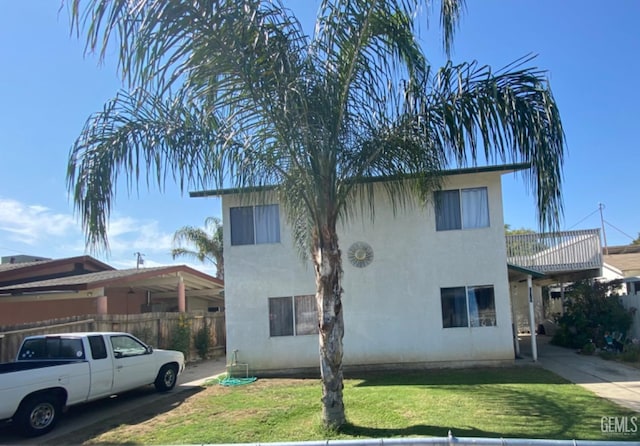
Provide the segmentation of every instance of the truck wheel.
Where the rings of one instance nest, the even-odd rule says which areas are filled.
[[[23,402],[16,416],[16,421],[22,434],[29,437],[33,437],[43,435],[52,430],[57,422],[60,411],[60,405],[59,401],[54,395],[46,394],[31,396]]]
[[[174,388],[176,384],[177,378],[177,366],[168,364],[162,367],[159,372],[154,384],[156,388],[159,392],[165,392],[170,390]]]

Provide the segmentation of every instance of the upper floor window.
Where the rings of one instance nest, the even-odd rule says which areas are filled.
[[[280,243],[279,205],[274,204],[272,205],[264,205],[237,207],[230,207],[231,245],[246,245],[255,244]]]
[[[441,231],[463,229],[468,229],[488,227],[489,223],[488,191],[486,187],[459,189],[452,190],[436,191],[434,196],[436,221],[436,230]]]

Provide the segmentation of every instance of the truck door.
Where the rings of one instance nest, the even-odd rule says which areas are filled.
[[[91,386],[89,399],[93,399],[110,395],[113,393],[113,380],[114,370],[112,362],[108,359],[107,349],[103,335],[90,335],[88,338],[91,354]]]
[[[146,346],[135,339],[125,334],[109,335],[114,356],[114,374],[113,389],[114,393],[132,389],[144,385],[152,383],[155,379],[157,372],[155,362],[148,350]]]

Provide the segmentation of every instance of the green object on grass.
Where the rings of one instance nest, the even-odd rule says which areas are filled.
[[[218,379],[219,384],[225,386],[237,386],[249,384],[254,382],[258,379],[255,377],[240,378],[236,378],[225,376]]]

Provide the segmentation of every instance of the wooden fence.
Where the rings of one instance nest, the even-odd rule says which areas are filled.
[[[0,326],[0,362],[13,361],[24,337],[34,335],[92,331],[114,331],[130,333],[151,346],[163,349],[177,349],[185,352],[185,358],[189,361],[202,359],[199,350],[204,350],[201,346],[208,346],[207,358],[225,355],[226,335],[224,313],[189,312],[191,313],[148,313],[129,315],[90,315],[70,317],[14,326]],[[196,336],[199,334],[201,349],[197,348]],[[186,342],[189,346],[187,352]]]

